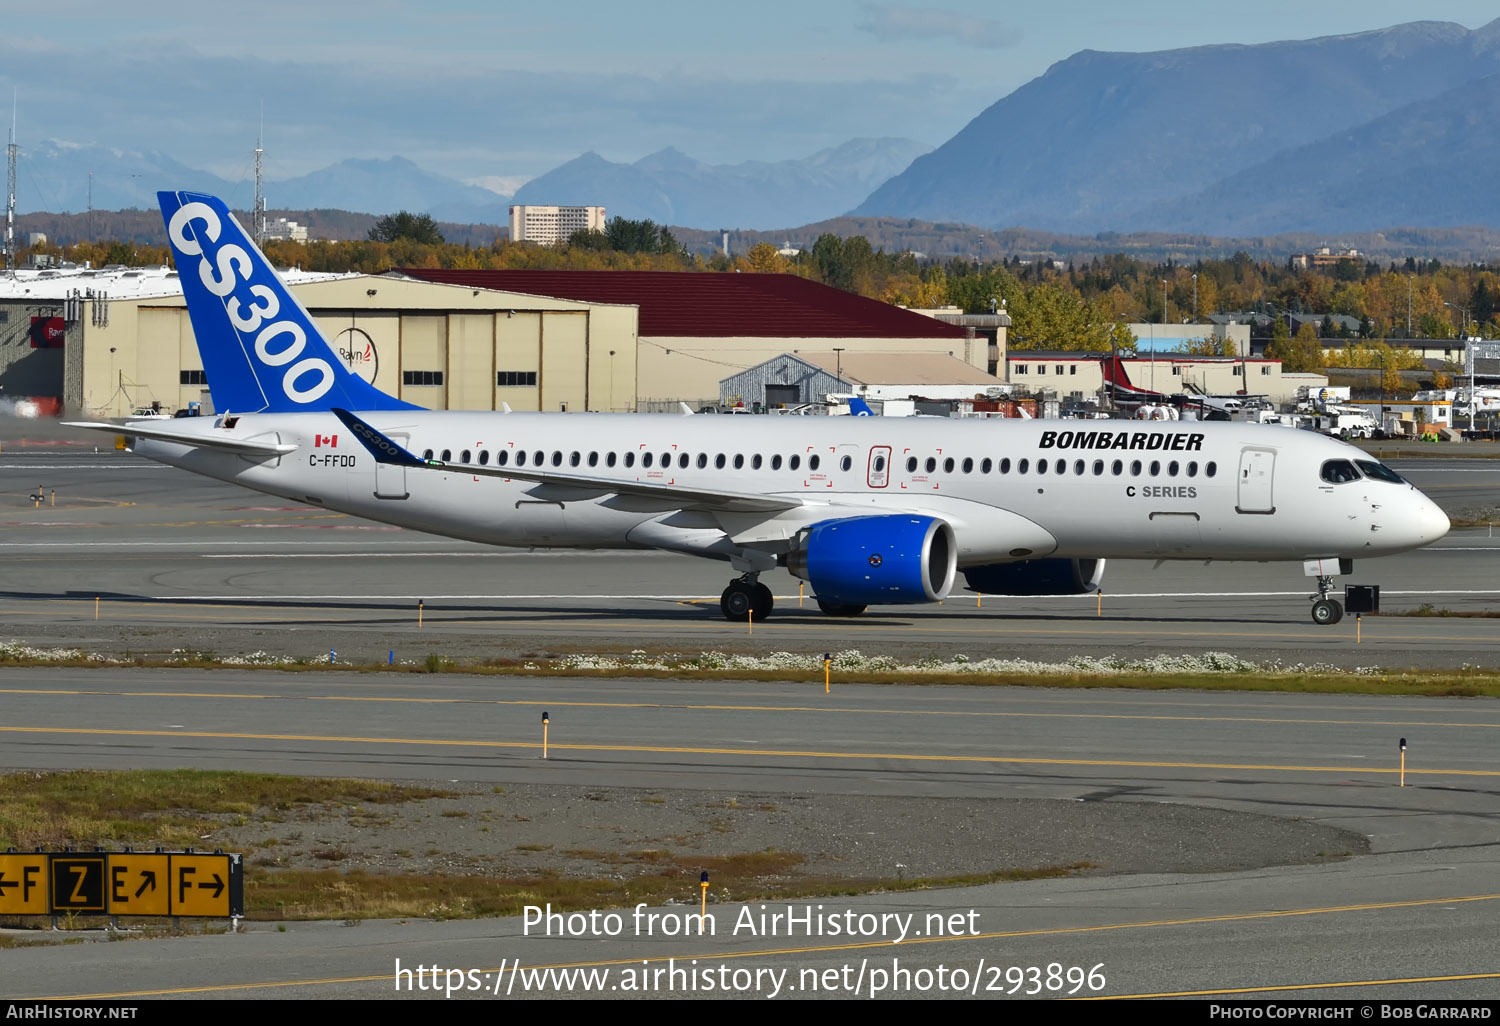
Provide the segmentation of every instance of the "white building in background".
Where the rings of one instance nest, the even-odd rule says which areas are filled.
[[[553,245],[567,241],[575,232],[582,230],[605,231],[605,206],[511,205],[510,210],[510,239],[515,242],[529,241],[542,245]]]
[[[308,227],[283,217],[279,217],[266,223],[264,236],[267,240],[280,241],[290,241],[305,244],[309,241]]]

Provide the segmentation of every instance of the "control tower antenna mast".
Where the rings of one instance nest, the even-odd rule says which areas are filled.
[[[16,142],[16,94],[13,89],[13,114],[7,151],[8,193],[5,245],[6,266],[13,278],[15,277],[16,261],[15,232],[15,210],[16,204],[18,148]]]
[[[254,208],[252,212],[252,226],[255,243],[258,247],[263,245],[265,235],[266,203],[263,187],[263,139],[264,105],[262,100],[261,109],[260,128],[255,151],[254,174]]]

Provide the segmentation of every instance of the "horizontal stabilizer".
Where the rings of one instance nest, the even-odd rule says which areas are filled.
[[[129,437],[142,437],[172,442],[195,447],[203,447],[254,455],[278,456],[295,451],[298,445],[239,438],[226,434],[217,434],[199,431],[191,432],[155,427],[143,427],[136,424],[122,424],[110,422],[62,422],[64,426],[97,430]]]

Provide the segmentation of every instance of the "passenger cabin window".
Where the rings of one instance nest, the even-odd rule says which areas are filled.
[[[509,451],[501,448],[496,455],[496,464],[499,466],[505,466],[509,461]]]
[[[645,468],[649,468],[653,466],[654,460],[654,453],[647,452],[642,455],[642,466]]]
[[[1216,463],[1213,461],[1209,461],[1205,467],[1205,476],[1211,478],[1215,476],[1216,472]]]
[[[633,467],[635,460],[635,453],[626,451],[623,458],[625,467],[629,468]]]
[[[744,458],[743,454],[735,454],[733,458],[733,467],[737,470],[742,469],[744,465]]]
[[[936,471],[937,461],[933,456],[926,459],[925,467],[927,472],[932,473]]]
[[[789,457],[788,464],[789,469],[794,470],[798,470],[801,464],[801,460],[799,455],[794,454]]]
[[[846,472],[852,468],[852,457],[845,455],[840,459],[840,470]],[[877,457],[875,462],[877,472],[884,470],[884,461],[883,457]]]
[[[424,450],[422,458],[425,460],[429,460],[433,459],[434,454],[433,450],[429,448]]]
[[[1004,474],[1009,474],[1011,469],[1011,460],[1008,458],[1002,458],[998,465],[999,473]]]
[[[478,454],[478,461],[481,466],[486,466],[489,464],[490,454],[489,450],[481,450]]]
[[[1025,474],[1029,468],[1029,460],[1024,458],[1017,462],[1017,472],[1020,474]]]
[[[451,450],[446,449],[442,451],[440,458],[442,462],[451,462]]]
[[[771,459],[771,470],[781,470],[782,457],[778,454],[774,454]]]
[[[527,462],[527,453],[523,450],[518,450],[516,453],[516,466],[525,466]]]
[[[577,451],[572,451],[569,457],[569,463],[571,467],[575,467],[579,466],[582,458],[580,453]]]
[[[699,454],[697,458],[697,465],[698,469],[706,469],[708,460],[707,454]],[[722,456],[720,456],[720,466],[722,466]]]
[[[606,466],[612,468],[616,466],[617,460],[617,455],[612,451],[605,454],[605,460]]]
[[[761,469],[763,462],[763,458],[761,454],[752,454],[752,469],[757,470]]]
[[[820,455],[814,454],[809,456],[808,461],[808,467],[810,471],[815,471],[819,469],[820,463]]]
[[[914,473],[918,467],[918,461],[916,457],[908,457],[906,464],[907,473]]]
[[[690,459],[688,453],[680,453],[678,460],[678,467],[685,470],[689,465]]]
[[[1359,480],[1360,476],[1353,463],[1345,459],[1328,460],[1323,463],[1320,472],[1320,476],[1323,481],[1332,484],[1350,483]]]

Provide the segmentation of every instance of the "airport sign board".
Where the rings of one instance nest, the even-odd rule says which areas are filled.
[[[0,915],[42,915],[183,916],[234,918],[243,916],[243,858],[239,853],[155,852],[11,852],[0,853]]]

